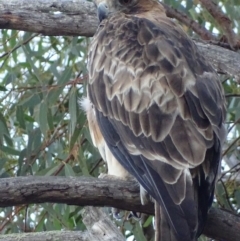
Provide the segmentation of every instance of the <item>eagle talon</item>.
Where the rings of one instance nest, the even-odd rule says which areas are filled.
[[[127,220],[133,219],[137,221],[141,221],[142,217],[142,214],[140,212],[136,212],[132,211],[128,213],[130,214],[127,216]]]
[[[121,220],[124,216],[123,211],[121,209],[115,208],[111,208],[111,211],[114,219],[119,220]]]
[[[127,180],[124,178],[122,178],[118,176],[108,174],[104,173],[100,173],[102,174],[99,174],[98,178],[102,179],[115,180]]]

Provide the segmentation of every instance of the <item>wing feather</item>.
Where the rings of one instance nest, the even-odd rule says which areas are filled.
[[[207,208],[203,207],[203,217],[197,217],[197,205],[204,205],[212,201],[215,178],[221,153],[221,142],[220,137],[224,131],[223,123],[225,116],[225,110],[223,92],[217,76],[213,69],[199,53],[193,42],[186,36],[184,32],[168,19],[159,17],[159,23],[154,23],[146,19],[116,14],[102,24],[92,41],[89,57],[89,68],[90,78],[88,88],[89,96],[95,108],[100,129],[111,151],[119,162],[134,176],[153,198],[157,200],[162,206],[167,219],[179,240],[191,241],[196,233],[200,234],[201,230],[197,230],[198,225],[197,218],[203,222],[206,217]],[[204,193],[205,197],[196,204],[195,188],[199,194]],[[190,230],[186,234],[185,230]]]

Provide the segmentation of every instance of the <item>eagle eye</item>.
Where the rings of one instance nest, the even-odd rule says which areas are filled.
[[[123,5],[129,5],[127,4],[131,3],[132,0],[119,0],[120,4]]]

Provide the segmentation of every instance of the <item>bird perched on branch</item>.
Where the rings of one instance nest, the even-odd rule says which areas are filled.
[[[225,116],[225,102],[222,88],[217,74],[192,41],[177,24],[167,17],[161,4],[156,0],[96,0],[100,23],[90,45],[88,66],[89,72],[87,111],[90,123],[90,130],[94,138],[96,128],[102,144],[95,142],[101,153],[107,161],[111,159],[118,163],[113,173],[119,174],[124,168],[137,179],[141,186],[141,201],[146,202],[144,189],[155,201],[155,213],[156,241],[195,241],[202,232],[207,216],[208,210],[213,200],[215,182],[221,157],[222,142],[225,136],[224,122]]]

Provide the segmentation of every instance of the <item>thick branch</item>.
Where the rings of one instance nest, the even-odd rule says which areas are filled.
[[[47,232],[27,233],[21,233],[4,235],[0,235],[0,241],[46,241],[57,241],[55,240],[64,241],[66,240],[71,241],[86,241],[85,234],[85,233],[78,231],[72,232],[74,231],[51,231]]]
[[[79,178],[53,177],[19,177],[17,178],[6,178],[0,179],[0,206],[3,207],[25,204],[49,202],[58,203],[65,203],[71,205],[77,205],[84,206],[88,205],[95,206],[110,206],[126,210],[138,211],[144,213],[153,214],[153,205],[141,206],[139,198],[139,186],[134,182],[116,181],[112,180],[110,183],[108,180],[83,177]],[[209,213],[209,217],[204,233],[209,236],[219,240],[236,241],[240,241],[240,218],[223,210],[214,209]]]
[[[61,35],[84,36],[92,36],[96,31],[98,23],[95,7],[93,3],[83,0],[36,0],[32,1],[26,0],[0,0],[0,29],[15,29],[38,33],[45,35]],[[202,53],[207,56],[218,72],[233,76],[238,80],[240,80],[240,54],[220,47],[208,44],[196,42]],[[168,13],[174,15],[174,11]]]
[[[89,206],[109,206],[127,210],[131,210],[149,213],[153,213],[153,207],[150,205],[146,206],[142,206],[139,197],[139,191],[136,183],[120,181],[110,182],[106,180],[85,177],[77,178],[51,177],[37,177],[34,176],[30,177],[6,178],[0,180],[0,207],[4,207],[25,204],[49,202],[54,203],[65,203],[70,205]]]
[[[26,0],[0,0],[0,29],[12,29],[40,33],[44,35],[71,35],[75,36],[79,35],[86,36],[91,36],[95,33],[98,23],[96,16],[96,10],[93,3],[83,0],[36,0],[32,1]]]
[[[240,54],[224,48],[214,45],[213,45],[198,41],[194,41],[199,49],[210,62],[212,64],[216,71],[223,74],[227,74],[234,77],[239,84],[240,82]]]
[[[217,240],[232,241],[239,241],[240,239],[240,217],[232,214],[229,212],[214,208],[211,208],[209,212],[207,223],[206,225],[203,233],[207,236]],[[215,221],[218,220],[217,222]]]

